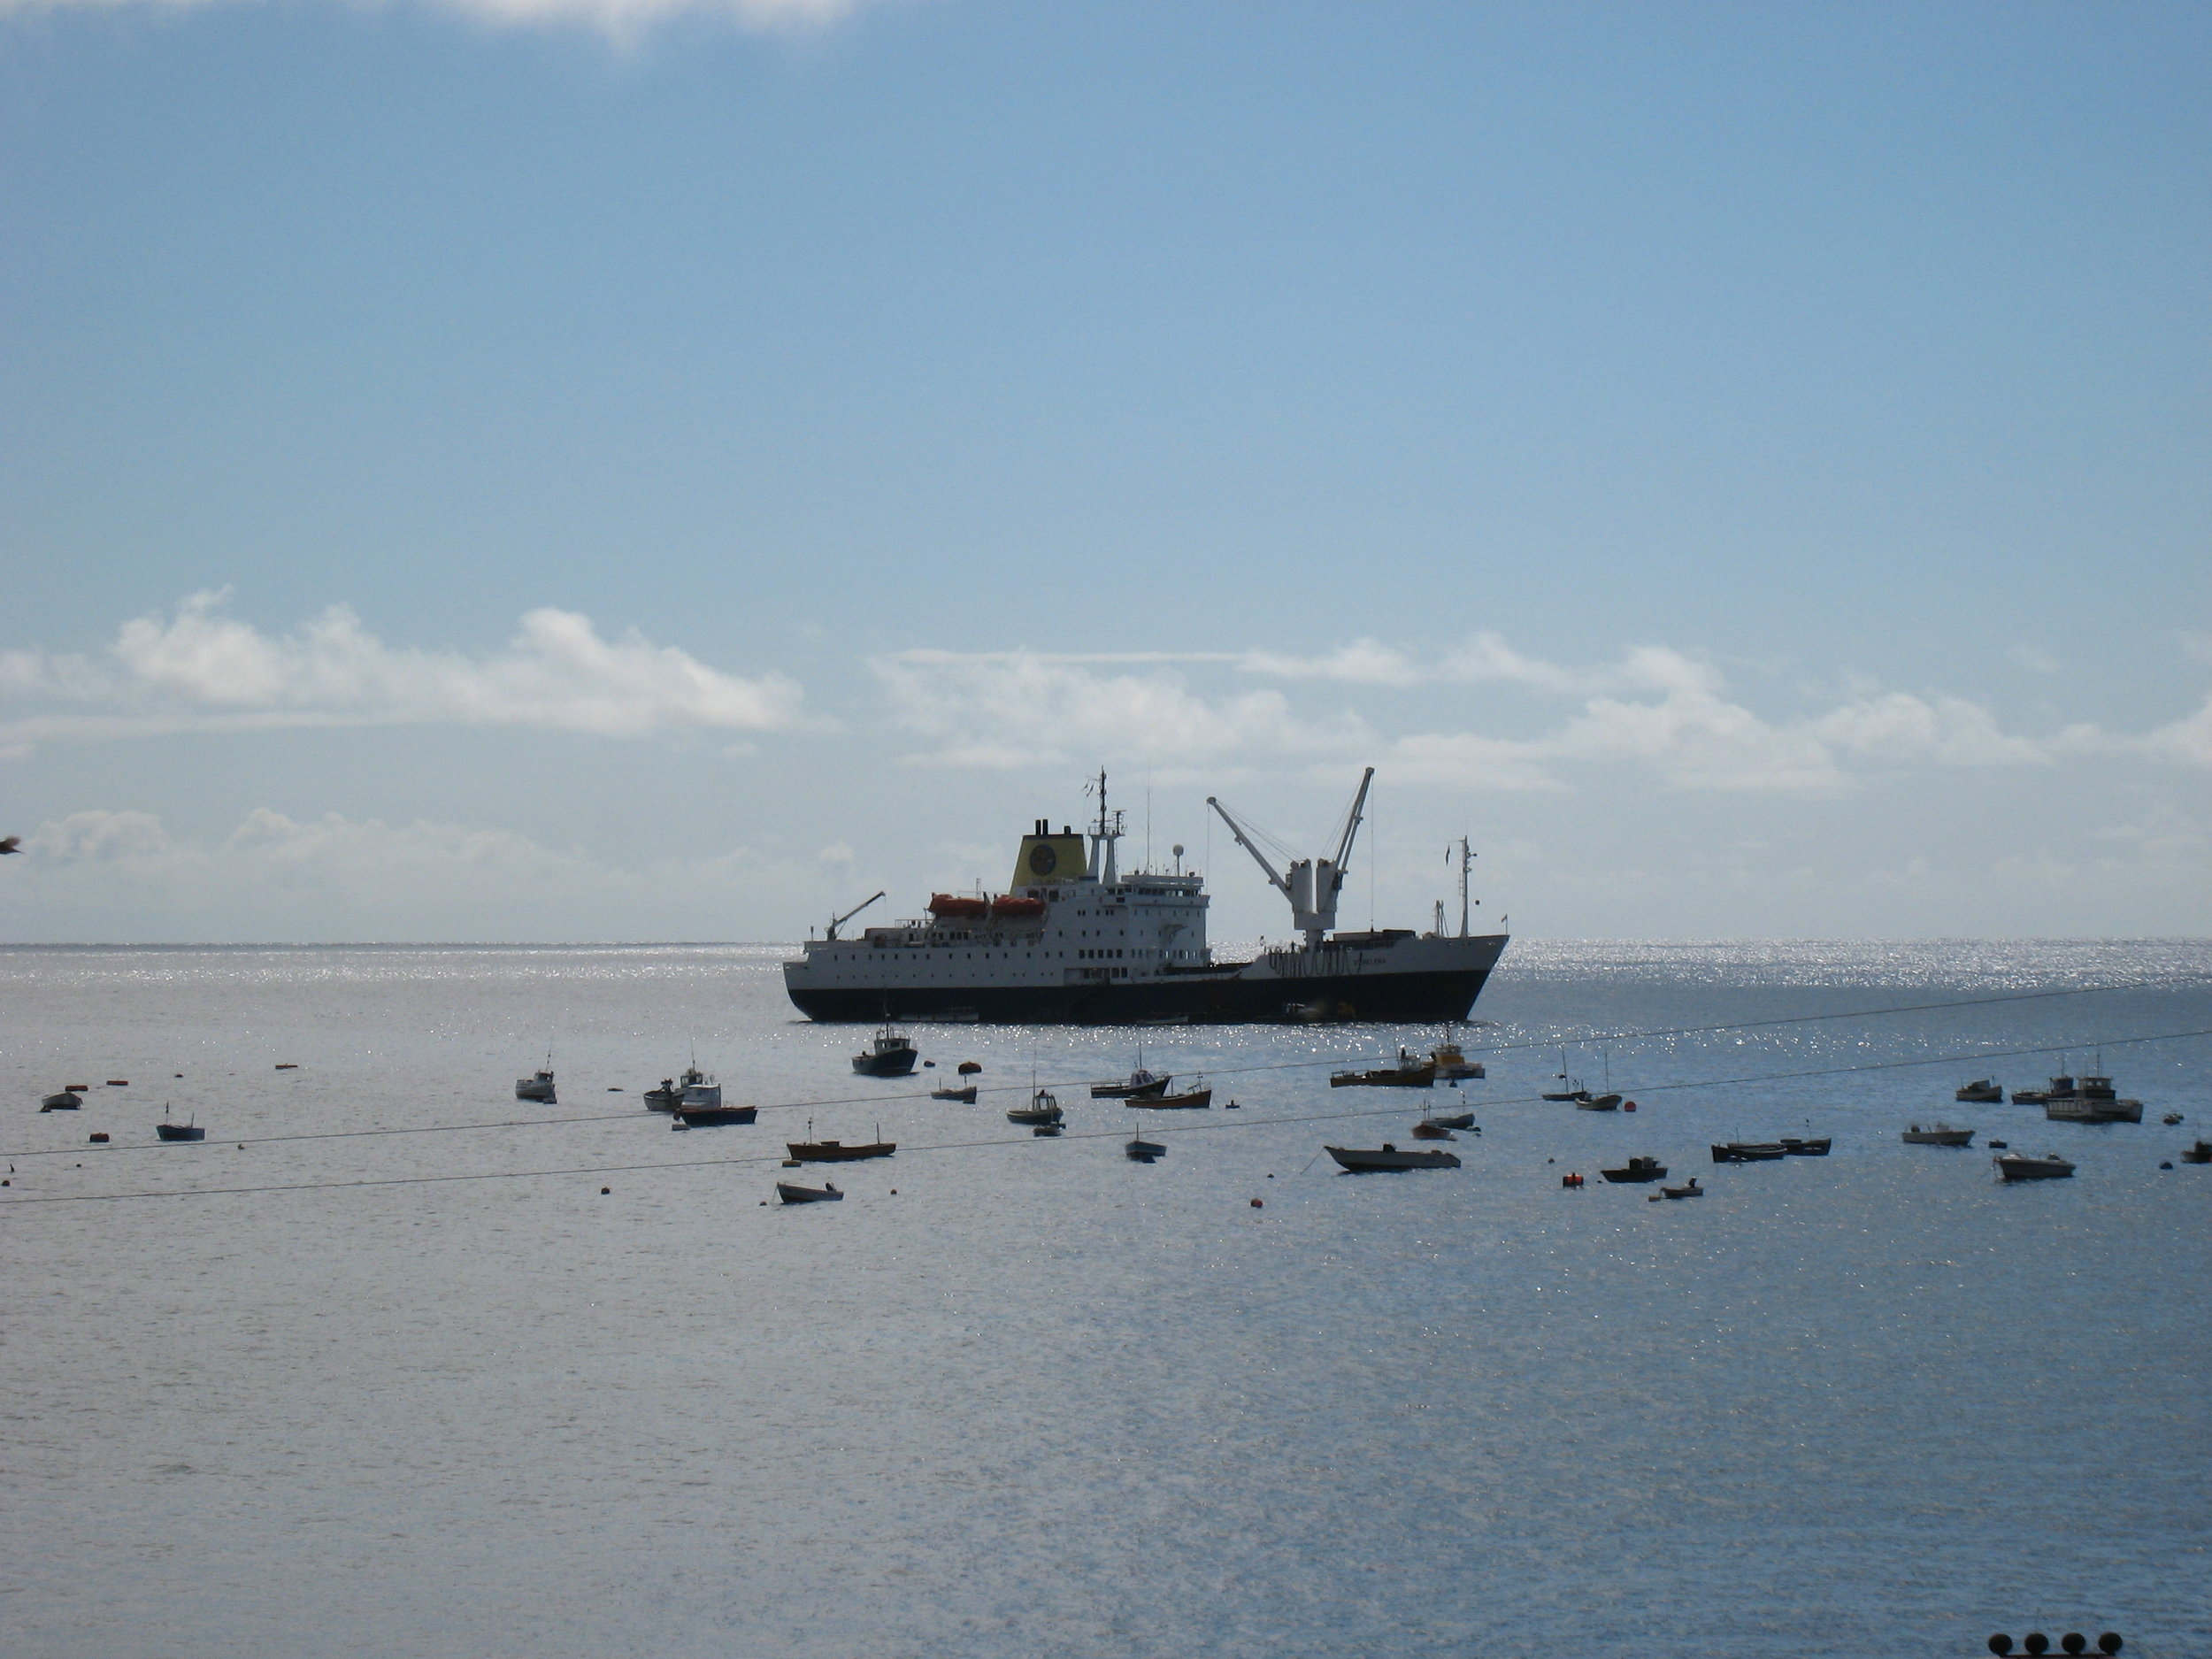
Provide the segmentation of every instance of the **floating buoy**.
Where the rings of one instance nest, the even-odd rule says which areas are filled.
[[[2170,1161],[2162,1161],[2159,1166],[2160,1170],[2171,1170],[2174,1166]]]
[[[111,1137],[107,1132],[94,1132],[88,1137],[89,1142],[96,1144],[103,1144],[110,1142]]]
[[[1624,1103],[1623,1110],[1626,1112],[1635,1112],[1638,1109],[1637,1102],[1629,1101]]]
[[[1265,1178],[1271,1179],[1276,1178],[1271,1172],[1267,1174]]]
[[[890,1195],[897,1195],[898,1189],[893,1188],[895,1189],[890,1189]]]
[[[178,1073],[173,1076],[180,1081],[185,1074]]]
[[[1263,1207],[1263,1201],[1256,1196],[1249,1201],[1250,1207],[1256,1209]]]
[[[610,1195],[611,1190],[610,1187],[603,1187],[601,1189],[601,1195]]]

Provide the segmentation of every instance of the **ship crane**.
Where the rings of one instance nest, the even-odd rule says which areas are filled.
[[[1359,826],[1375,769],[1366,768],[1347,815],[1333,857],[1290,860],[1286,873],[1279,873],[1252,838],[1260,833],[1245,826],[1213,796],[1206,802],[1224,821],[1237,841],[1256,860],[1269,880],[1291,903],[1294,926],[1304,934],[1309,949],[1318,947],[1327,933],[1335,927],[1338,895],[1345,879],[1347,864]]]
[[[841,926],[862,910],[886,896],[886,890],[879,890],[875,895],[841,915],[833,918],[828,925],[826,932],[826,941],[834,941],[839,938],[838,931]]]

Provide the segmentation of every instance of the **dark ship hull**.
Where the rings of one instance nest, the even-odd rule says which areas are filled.
[[[1221,973],[1177,975],[1156,979],[1052,986],[945,985],[843,989],[790,987],[791,1000],[809,1018],[824,1022],[880,1023],[887,1002],[891,1018],[901,1021],[1007,1024],[1130,1025],[1338,1022],[1436,1023],[1467,1018],[1491,972],[1488,964],[1479,968],[1303,975]]]

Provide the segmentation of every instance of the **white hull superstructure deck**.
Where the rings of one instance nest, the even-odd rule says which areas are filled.
[[[1333,859],[1295,862],[1279,877],[1224,810],[1222,815],[1293,905],[1304,942],[1262,951],[1248,961],[1217,961],[1206,939],[1208,897],[1196,873],[1118,871],[1118,819],[1104,810],[1102,777],[1099,821],[1087,835],[1039,820],[1023,839],[1008,891],[995,897],[936,895],[926,917],[839,938],[836,925],[783,965],[788,995],[808,1017],[825,1021],[973,1021],[1021,1024],[1148,1024],[1363,1020],[1438,1021],[1465,1018],[1508,941],[1505,933],[1471,933],[1463,898],[1459,934],[1395,929],[1333,933],[1337,894],[1360,810],[1356,800]]]

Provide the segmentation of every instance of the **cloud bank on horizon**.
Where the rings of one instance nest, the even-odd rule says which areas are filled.
[[[749,733],[789,726],[798,718],[801,695],[796,684],[774,672],[747,677],[709,668],[682,650],[655,645],[633,631],[608,641],[586,617],[545,606],[526,613],[505,651],[477,655],[386,646],[346,606],[334,605],[291,633],[275,637],[224,613],[225,593],[205,591],[188,596],[171,616],[127,620],[103,656],[53,655],[34,649],[0,649],[0,753],[23,754],[33,743],[135,737],[196,731],[385,725],[456,725],[530,727],[627,738],[679,726]]]

